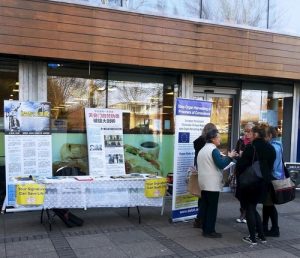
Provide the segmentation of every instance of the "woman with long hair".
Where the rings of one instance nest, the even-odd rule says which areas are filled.
[[[256,209],[258,203],[263,203],[266,199],[269,185],[273,177],[272,176],[273,165],[276,157],[275,151],[273,147],[266,139],[268,126],[265,124],[261,124],[251,128],[254,135],[253,143],[247,145],[242,155],[238,160],[236,166],[237,172],[241,175],[246,171],[247,167],[251,166],[254,161],[259,161],[262,178],[257,182],[246,187],[240,189],[240,197],[246,208],[246,217],[248,229],[250,235],[242,239],[243,241],[252,245],[257,245],[257,240],[258,240],[265,244],[266,240],[263,230],[261,218]]]
[[[280,235],[278,223],[278,213],[272,199],[272,194],[273,190],[272,187],[272,184],[269,185],[268,199],[264,202],[263,207],[263,229],[266,236],[279,237]],[[276,159],[274,163],[273,170],[273,174],[274,180],[279,179],[284,179],[285,177],[284,167],[282,153],[283,155],[283,150],[281,142],[277,139],[278,135],[277,128],[273,127],[269,127],[268,132],[268,137],[270,144],[274,147],[276,154]],[[270,230],[268,230],[268,224],[270,218],[272,225]]]
[[[244,130],[244,134],[237,142],[235,149],[239,156],[240,157],[248,144],[252,144],[251,143],[253,139],[253,134],[252,129],[254,126],[255,125],[251,122],[249,122],[245,125]],[[238,174],[236,170],[235,173],[236,185],[235,192],[235,196],[240,202],[240,216],[236,220],[237,223],[246,223],[246,209],[244,204],[241,200],[240,195],[240,189],[238,179]]]

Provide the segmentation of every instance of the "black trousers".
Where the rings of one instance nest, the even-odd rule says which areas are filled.
[[[215,232],[215,228],[217,213],[218,208],[219,192],[205,191],[201,191],[202,205],[202,210],[203,226],[202,224],[203,233],[207,233],[208,234],[214,232]]]
[[[255,235],[257,231],[259,237],[264,238],[264,236],[261,218],[259,214],[256,209],[257,203],[246,203],[246,216],[247,224],[251,240],[255,241]]]
[[[273,205],[267,206],[269,205],[263,205],[263,226],[265,229],[269,229],[268,228],[269,217],[271,219],[272,227],[274,230],[279,228],[278,225],[278,213],[276,207]]]
[[[201,197],[199,198],[198,199],[198,210],[197,217],[196,218],[200,220],[202,220],[202,201]]]

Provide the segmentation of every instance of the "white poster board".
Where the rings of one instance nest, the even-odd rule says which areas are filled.
[[[33,102],[29,101],[25,102],[17,101],[4,101],[4,118],[5,140],[5,154],[6,176],[6,205],[12,206],[16,206],[15,193],[15,185],[12,183],[15,177],[24,177],[24,179],[29,176],[38,177],[52,176],[52,145],[50,127],[50,102]]]
[[[89,168],[89,172],[91,176],[101,176],[108,175],[112,176],[125,174],[125,166],[123,142],[123,118],[121,110],[109,109],[87,108],[86,107],[85,112],[87,134]]]
[[[193,143],[201,134],[204,126],[210,122],[212,104],[211,102],[188,99],[177,98],[176,102],[175,131],[174,158],[174,171],[173,188],[172,211],[172,220],[177,221],[195,217],[198,211],[197,197],[193,196],[187,192],[187,172],[189,167],[194,165],[194,157],[195,153]]]

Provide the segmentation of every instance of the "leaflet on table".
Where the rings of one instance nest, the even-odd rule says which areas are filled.
[[[210,119],[212,103],[210,102],[195,100],[178,98],[176,101],[175,135],[174,158],[174,176],[173,183],[172,218],[175,221],[195,216],[198,210],[197,205],[197,200],[198,198],[188,193],[187,188],[187,172],[189,167],[194,165],[194,153],[193,141],[201,135],[203,127],[210,122]]]
[[[87,108],[85,110],[87,133],[89,164],[89,172],[91,176],[112,175],[120,175],[125,174],[124,152],[123,145],[123,129],[122,110],[107,109]]]
[[[8,185],[12,183],[14,177],[21,176],[48,176],[52,175],[52,143],[50,131],[50,103],[46,102],[38,102],[28,101],[24,102],[18,101],[10,101],[4,100],[4,118],[5,140],[5,147],[6,177],[6,181],[8,197],[8,201],[7,205],[14,205],[15,199],[13,192],[14,187],[8,187]]]

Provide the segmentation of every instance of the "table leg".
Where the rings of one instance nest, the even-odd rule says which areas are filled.
[[[138,214],[139,222],[140,225],[141,223],[141,214],[139,208],[139,206],[136,206]]]
[[[44,208],[42,208],[41,212],[40,221],[42,225],[43,223],[43,218],[44,212]]]
[[[49,210],[50,209],[46,208],[46,212],[49,226],[49,229],[51,232],[52,228],[52,220],[51,216],[49,212]]]

